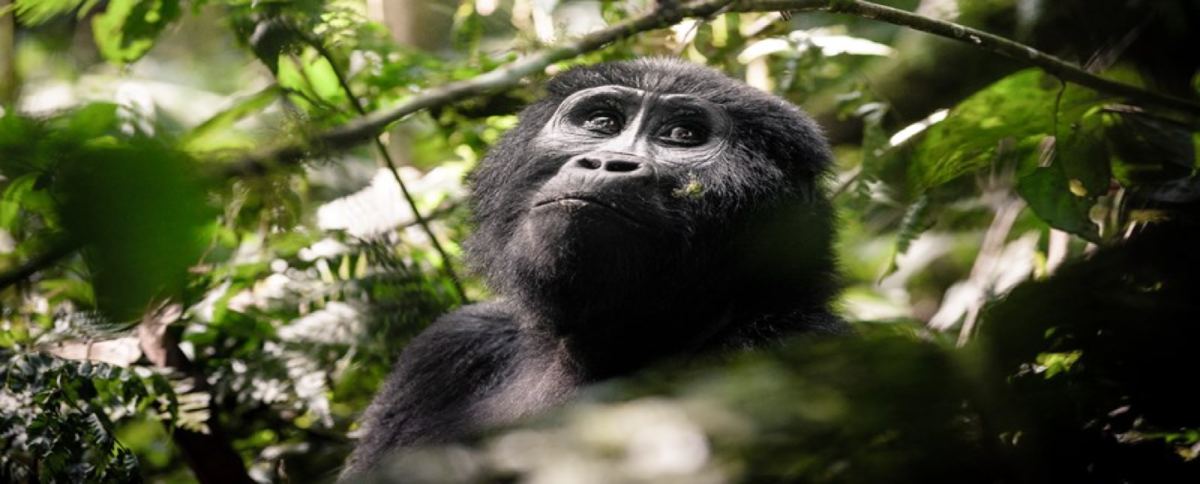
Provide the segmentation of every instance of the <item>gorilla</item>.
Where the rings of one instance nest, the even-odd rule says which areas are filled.
[[[466,244],[469,261],[497,296],[493,301],[467,306],[443,316],[410,343],[364,417],[365,434],[348,461],[343,477],[367,472],[395,449],[448,441],[528,416],[566,401],[582,386],[635,371],[661,359],[684,360],[705,354],[768,345],[790,335],[843,333],[847,326],[829,310],[836,289],[830,206],[821,186],[831,161],[830,149],[816,124],[796,106],[733,80],[710,68],[664,59],[643,59],[575,68],[549,81],[544,99],[525,108],[518,123],[485,158],[469,180],[474,229]]]

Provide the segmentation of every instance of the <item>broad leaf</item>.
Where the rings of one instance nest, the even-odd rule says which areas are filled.
[[[81,151],[77,157],[63,161],[57,196],[62,201],[63,225],[84,244],[84,254],[92,279],[98,308],[113,321],[124,322],[135,320],[156,300],[177,294],[183,286],[188,268],[197,262],[208,241],[208,229],[213,220],[204,189],[186,157],[158,143],[146,140],[126,145],[96,147]]]
[[[1054,134],[1057,124],[1071,123],[1103,99],[1094,92],[1070,86],[1064,87],[1058,80],[1034,68],[1016,73],[993,84],[954,107],[945,121],[932,127],[918,145],[909,168],[909,178],[918,190],[935,187],[991,164],[1002,142],[1022,144],[1030,139]]]
[[[13,4],[17,18],[25,25],[34,26],[39,25],[56,17],[70,12],[83,4],[85,0],[16,0]],[[89,6],[96,2],[90,1]],[[1,16],[4,9],[0,9]]]
[[[229,108],[216,114],[193,129],[182,138],[180,145],[184,150],[192,152],[204,152],[229,148],[249,148],[250,139],[230,133],[232,127],[236,122],[260,112],[277,99],[282,90],[277,86],[272,85],[239,101]]]
[[[1087,112],[1083,117],[1060,130],[1060,137],[1055,148],[1055,163],[1061,163],[1063,174],[1067,177],[1072,192],[1079,196],[1094,197],[1108,193],[1112,174],[1109,151],[1105,137],[1104,117],[1097,108]]]
[[[155,41],[167,24],[179,17],[181,11],[178,0],[111,0],[105,12],[95,17],[92,24],[94,39],[102,55],[111,62],[128,63],[138,60],[153,46]]]
[[[1081,197],[1072,193],[1069,180],[1061,164],[1055,164],[1050,166],[1036,168],[1033,172],[1023,176],[1018,181],[1017,190],[1037,215],[1053,227],[1075,234],[1092,241],[1099,241],[1098,227],[1089,219],[1089,211],[1093,204],[1090,197]]]

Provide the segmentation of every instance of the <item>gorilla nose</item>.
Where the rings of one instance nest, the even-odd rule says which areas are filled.
[[[649,173],[649,167],[639,158],[629,155],[610,153],[592,153],[574,157],[567,162],[565,169],[579,173],[588,173],[594,176],[617,176],[644,175]]]

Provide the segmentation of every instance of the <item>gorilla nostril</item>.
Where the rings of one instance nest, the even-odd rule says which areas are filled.
[[[637,170],[640,166],[639,162],[612,160],[614,161],[609,161],[604,164],[605,171],[614,172],[631,172]]]
[[[589,158],[579,158],[576,162],[577,165],[583,168],[590,169],[594,170],[600,168],[602,162]]]

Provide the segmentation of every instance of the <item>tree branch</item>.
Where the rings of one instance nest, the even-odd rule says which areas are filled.
[[[505,66],[470,79],[424,90],[393,107],[373,112],[354,121],[314,136],[307,146],[286,145],[274,147],[246,157],[226,167],[223,174],[228,177],[252,176],[266,173],[276,166],[287,166],[309,155],[311,151],[319,152],[346,148],[369,141],[393,122],[419,111],[443,106],[472,97],[512,88],[527,76],[543,70],[553,63],[570,59],[584,53],[596,50],[616,41],[628,38],[639,33],[672,25],[687,17],[706,17],[716,13],[734,0],[702,0],[684,5],[670,5],[647,14],[534,53]]]
[[[823,11],[847,14],[892,24],[975,45],[984,50],[1037,67],[1063,80],[1104,93],[1129,99],[1142,103],[1181,111],[1195,116],[1200,115],[1200,103],[1191,100],[1147,90],[1101,77],[1091,73],[1078,66],[1024,44],[976,29],[951,22],[934,19],[906,11],[861,0],[742,0],[730,7],[731,11],[751,12],[758,11]]]
[[[81,247],[77,241],[69,239],[61,239],[54,242],[42,253],[7,271],[0,275],[0,290],[4,289],[26,279],[35,273],[59,261]]]
[[[168,425],[173,440],[191,469],[197,481],[203,484],[250,484],[254,482],[249,476],[242,458],[233,447],[220,422],[217,406],[210,398],[208,405],[207,433]],[[207,393],[212,397],[212,393],[204,374],[189,359],[179,346],[177,337],[167,331],[169,325],[182,314],[182,307],[175,303],[167,303],[146,314],[136,330],[140,348],[147,359],[156,367],[171,370],[186,378],[192,390]]]

